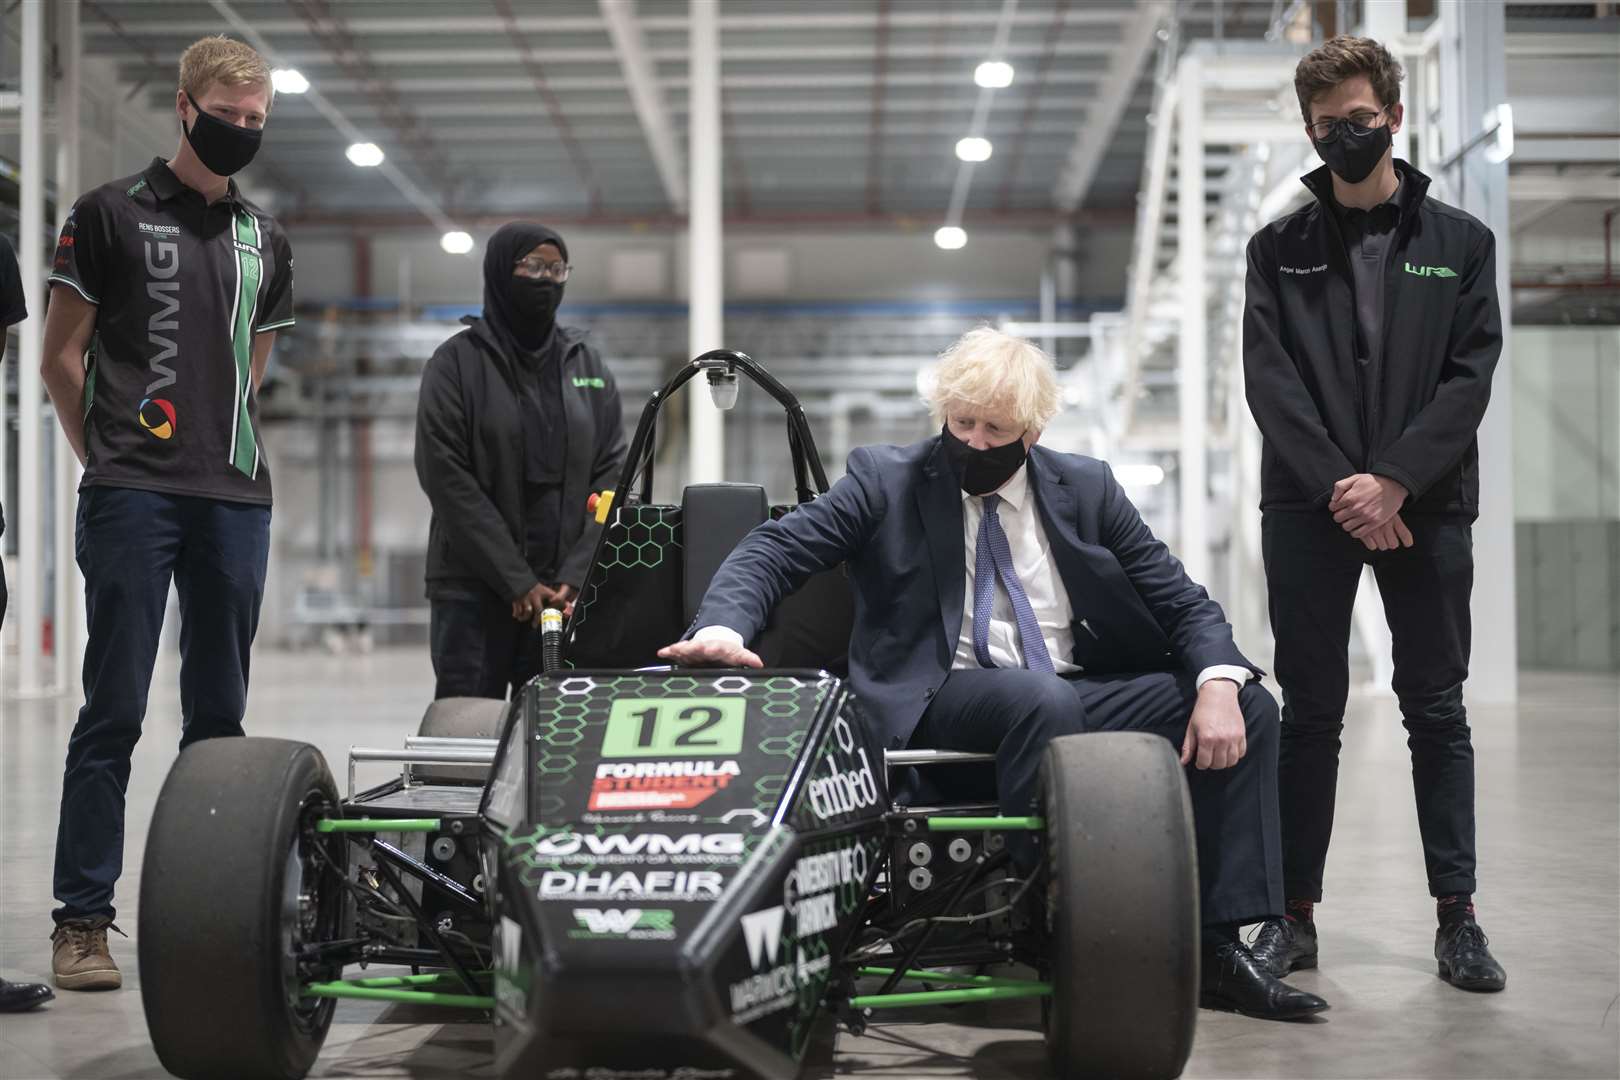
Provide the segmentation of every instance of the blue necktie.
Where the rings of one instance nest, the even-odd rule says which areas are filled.
[[[994,668],[988,645],[988,633],[993,609],[995,582],[999,577],[1010,598],[1025,658],[1025,667],[1030,670],[1054,673],[1055,669],[1031,605],[1014,569],[1009,543],[996,512],[1001,496],[992,494],[983,497],[983,512],[976,545],[974,591],[973,644],[976,659],[982,668]]]

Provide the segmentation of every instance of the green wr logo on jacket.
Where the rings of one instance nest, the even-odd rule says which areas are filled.
[[[582,388],[603,389],[607,386],[604,379],[600,377],[573,377],[572,381],[575,388]]]
[[[1458,276],[1454,270],[1443,266],[1419,266],[1415,267],[1408,261],[1404,266],[1405,272],[1418,276],[1426,277],[1453,278]]]

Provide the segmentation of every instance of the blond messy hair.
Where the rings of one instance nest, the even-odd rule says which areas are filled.
[[[1052,359],[1032,342],[984,325],[965,334],[940,355],[938,368],[926,398],[936,423],[944,423],[948,412],[983,409],[1005,414],[1026,430],[1041,431],[1060,409],[1061,396]]]
[[[267,91],[266,114],[274,100],[274,88],[269,65],[259,53],[248,45],[222,35],[202,38],[190,45],[181,56],[179,67],[179,87],[196,98],[216,82],[231,86],[261,84]]]

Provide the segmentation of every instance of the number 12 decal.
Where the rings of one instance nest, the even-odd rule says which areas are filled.
[[[741,751],[747,702],[739,698],[667,698],[663,699],[618,699],[613,702],[607,724],[601,753],[603,757],[685,757],[734,755]]]

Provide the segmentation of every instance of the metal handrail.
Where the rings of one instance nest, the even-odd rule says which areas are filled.
[[[351,747],[349,751],[348,768],[348,792],[351,799],[354,795],[356,766],[358,762],[392,762],[414,764],[453,765],[492,765],[496,754],[494,747],[461,750],[447,749],[391,749],[385,748]]]
[[[924,749],[885,751],[885,765],[891,767],[990,762],[996,761],[996,754],[986,753]]]
[[[431,736],[406,736],[405,745],[406,749],[424,749],[431,748],[452,749],[461,748],[482,750],[499,746],[497,738]]]

